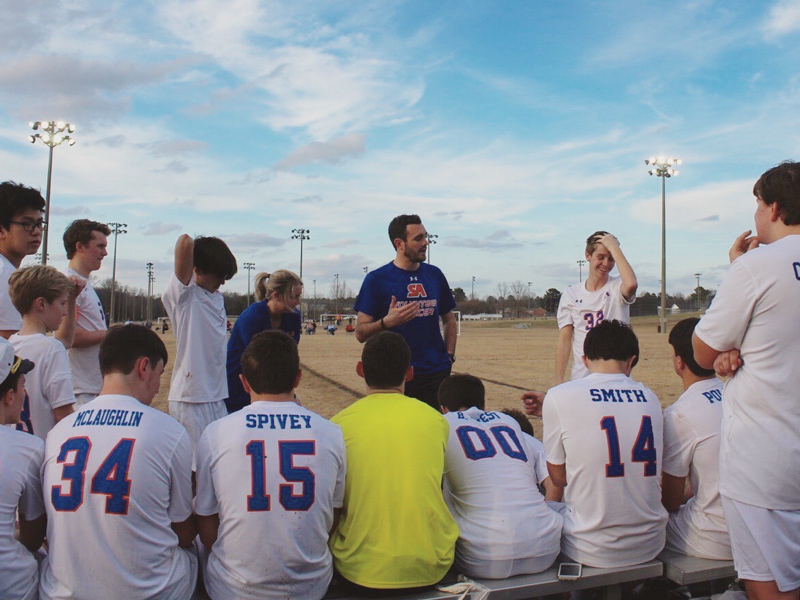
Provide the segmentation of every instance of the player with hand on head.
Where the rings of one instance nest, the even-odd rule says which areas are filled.
[[[47,531],[49,553],[42,565],[40,594],[43,599],[54,598],[150,598],[183,600],[192,596],[197,581],[197,558],[192,544],[197,532],[192,510],[191,444],[186,430],[170,416],[149,406],[159,389],[160,381],[168,358],[166,347],[156,333],[138,324],[110,328],[98,355],[104,380],[100,396],[57,424],[47,437],[42,479],[48,520]]]
[[[257,274],[255,280],[255,293],[256,303],[246,308],[236,321],[227,344],[227,374],[228,396],[225,401],[228,413],[238,411],[250,402],[250,396],[244,389],[241,380],[241,356],[255,334],[268,330],[278,330],[288,333],[298,344],[301,336],[301,316],[298,309],[303,289],[302,280],[293,272],[286,270],[279,270],[270,274],[263,272]]]
[[[380,332],[366,341],[356,371],[365,379],[368,395],[338,413],[331,420],[342,428],[347,451],[347,473],[342,517],[332,535],[330,543],[336,569],[345,587],[359,595],[385,596],[389,590],[403,589],[409,591],[434,585],[442,579],[452,564],[458,529],[443,499],[441,486],[449,427],[441,412],[403,394],[404,385],[413,375],[410,349],[401,335],[393,332]]]
[[[738,237],[730,251],[731,264],[710,307],[696,327],[693,336],[694,357],[699,365],[730,377],[723,390],[723,424],[720,455],[720,491],[736,569],[746,586],[749,598],[800,598],[800,388],[800,212],[800,163],[787,161],[765,172],[754,185],[756,237],[749,230]]]
[[[450,374],[455,358],[457,335],[457,324],[453,313],[456,303],[444,274],[436,267],[425,263],[428,244],[427,232],[418,215],[400,215],[392,220],[389,226],[389,237],[396,254],[393,261],[367,274],[353,308],[358,312],[355,334],[360,343],[383,330],[391,330],[402,335],[411,349],[414,378],[405,385],[405,395],[424,401],[438,412],[437,390],[442,380]],[[444,339],[440,330],[440,320],[444,333]]]
[[[455,568],[469,577],[502,579],[516,575],[538,573],[550,567],[559,554],[562,523],[561,516],[549,508],[538,489],[532,466],[533,459],[523,438],[523,434],[513,417],[497,412],[485,411],[485,392],[483,384],[477,377],[465,374],[454,374],[444,380],[439,389],[438,398],[450,429],[446,453],[443,486],[445,500],[458,525],[460,534],[456,545]]]
[[[720,434],[722,423],[722,382],[714,376],[714,371],[700,367],[694,359],[692,347],[692,335],[699,318],[688,318],[680,321],[670,331],[669,342],[674,351],[673,368],[683,382],[684,392],[676,402],[664,410],[664,451],[662,485],[662,502],[670,513],[667,529],[666,549],[707,559],[732,560],[732,554],[719,491],[718,474],[719,470]],[[686,497],[687,477],[691,485],[692,496]]]
[[[254,336],[242,356],[242,385],[253,401],[242,409],[209,425],[201,437],[197,452],[197,490],[196,509],[201,540],[210,553],[204,579],[210,598],[293,598],[318,599],[324,597],[333,574],[333,564],[327,541],[343,502],[346,460],[343,434],[338,426],[294,402],[294,391],[302,377],[296,343],[282,331],[265,331]]]
[[[77,297],[76,306],[69,309],[70,316],[76,319],[74,327],[74,340],[69,347],[69,356],[73,377],[73,383],[77,408],[90,401],[99,394],[103,381],[99,366],[99,349],[108,329],[103,306],[91,283],[91,274],[101,268],[102,261],[107,254],[107,237],[112,232],[106,224],[86,219],[77,219],[68,226],[63,235],[63,241],[69,264],[66,275],[83,282],[82,292]],[[67,331],[58,333],[61,338],[66,337]],[[67,323],[66,319],[63,331]]]
[[[634,565],[653,559],[664,547],[667,512],[661,504],[661,464],[663,456],[663,420],[659,400],[649,388],[629,377],[639,357],[638,340],[629,325],[615,320],[605,320],[589,331],[584,342],[583,360],[589,372],[588,376],[559,385],[549,390],[543,404],[544,441],[549,473],[555,485],[564,487],[562,552],[573,561],[598,568],[610,568]]]
[[[224,399],[228,397],[226,366],[227,321],[224,300],[219,288],[236,274],[237,268],[235,257],[223,241],[215,237],[200,237],[193,239],[185,234],[179,237],[175,249],[174,271],[162,296],[164,308],[173,325],[173,332],[177,341],[176,354],[169,394],[169,413],[186,428],[192,443],[193,453],[205,426],[227,414]]]
[[[638,284],[635,273],[621,249],[616,237],[606,231],[597,231],[587,238],[585,254],[589,267],[587,278],[584,282],[567,287],[560,299],[557,314],[559,333],[556,354],[556,383],[567,381],[566,370],[571,352],[572,358],[572,367],[569,379],[574,380],[586,376],[588,371],[583,362],[583,344],[588,331],[604,320],[616,319],[626,323],[630,322],[630,305],[634,302]],[[616,264],[620,277],[609,276]]]
[[[0,337],[0,598],[31,600],[37,598],[39,573],[37,561],[33,554],[41,547],[46,529],[46,519],[40,480],[40,473],[44,452],[44,443],[39,438],[14,430],[13,425],[19,421],[25,398],[25,379],[34,367],[33,363],[14,355],[13,346],[6,340]],[[19,514],[19,535],[15,538],[15,520]]]
[[[42,240],[44,229],[48,224],[44,222],[43,215],[45,201],[38,190],[10,181],[0,183],[0,336],[7,339],[22,327],[21,316],[12,304],[8,292],[8,281],[10,276],[20,265],[25,256],[32,255],[38,251]]]

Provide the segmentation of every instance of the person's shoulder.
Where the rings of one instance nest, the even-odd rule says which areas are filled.
[[[0,446],[15,454],[37,459],[41,463],[44,454],[45,442],[37,436],[23,431],[19,431],[12,427],[7,427],[0,425],[1,434],[0,438],[7,437],[10,443]]]

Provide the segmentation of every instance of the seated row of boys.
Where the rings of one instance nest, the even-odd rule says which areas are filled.
[[[629,377],[640,350],[631,328],[614,320],[600,324],[586,337],[585,354],[590,376],[551,389],[543,405],[545,441],[551,482],[565,490],[564,503],[548,503],[537,490],[536,451],[513,417],[484,410],[484,389],[478,378],[456,374],[441,384],[440,399],[445,416],[403,394],[405,381],[413,377],[408,346],[402,336],[386,331],[367,340],[357,370],[369,393],[328,421],[296,404],[293,393],[301,378],[296,343],[280,331],[256,335],[242,358],[243,382],[252,399],[251,405],[208,426],[197,449],[196,523],[192,508],[191,445],[183,427],[167,415],[148,406],[157,393],[168,354],[157,334],[137,325],[113,328],[100,349],[100,365],[104,378],[102,395],[54,426],[45,445],[35,437],[0,426],[0,598],[28,597],[36,585],[37,562],[30,553],[42,544],[46,511],[48,549],[39,580],[41,598],[92,597],[112,591],[120,597],[189,598],[197,580],[198,561],[193,542],[199,531],[205,584],[210,597],[323,597],[336,569],[343,587],[361,595],[383,595],[388,590],[422,588],[438,583],[452,565],[472,577],[495,578],[544,571],[563,553],[571,559],[591,566],[614,567],[649,561],[664,548],[667,513],[661,505],[661,469],[664,464],[664,505],[673,510],[683,502],[686,476],[697,494],[669,519],[666,535],[668,547],[713,558],[731,558],[714,482],[719,422],[719,381],[693,367],[689,342],[695,322],[687,320],[675,327],[669,340],[677,353],[673,362],[688,391],[666,413],[664,448],[660,402],[649,389]],[[25,374],[32,378],[39,367],[15,357],[12,348],[0,339],[0,418],[5,425],[17,422],[25,400]],[[13,540],[14,511],[20,509],[19,543]]]

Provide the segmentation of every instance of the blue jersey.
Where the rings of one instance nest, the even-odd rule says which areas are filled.
[[[266,301],[260,301],[248,307],[235,322],[227,346],[227,359],[226,366],[228,385],[228,397],[225,401],[230,411],[238,409],[250,403],[250,397],[245,391],[239,378],[242,371],[240,363],[243,352],[253,337],[260,332],[272,329],[271,319]],[[283,313],[279,328],[299,343],[301,331],[301,317],[300,312]]]
[[[398,306],[411,302],[419,302],[419,309],[416,317],[407,323],[392,329],[405,338],[411,350],[413,366],[416,374],[436,373],[447,368],[451,365],[439,326],[440,317],[455,309],[456,303],[446,278],[437,267],[421,262],[417,271],[407,271],[399,268],[392,263],[388,264],[371,272],[366,276],[354,306],[354,310],[368,314],[376,321],[387,315],[392,296],[396,297]]]

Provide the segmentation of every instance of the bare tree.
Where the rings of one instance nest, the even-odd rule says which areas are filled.
[[[515,301],[516,317],[519,318],[524,305],[527,294],[527,285],[521,281],[517,280],[511,284],[511,293],[513,294]]]

